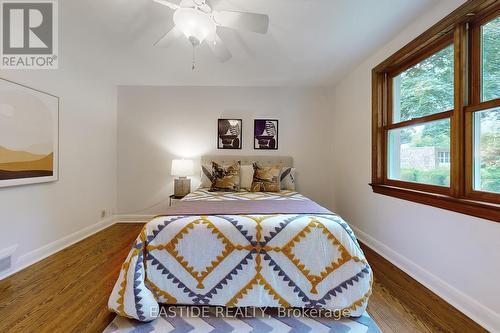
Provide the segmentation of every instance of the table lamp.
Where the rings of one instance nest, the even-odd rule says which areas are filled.
[[[193,175],[193,161],[184,159],[173,159],[172,162],[171,171],[171,175],[179,178],[174,179],[174,196],[178,197],[182,197],[186,195],[190,192],[190,188],[191,182],[187,176]]]

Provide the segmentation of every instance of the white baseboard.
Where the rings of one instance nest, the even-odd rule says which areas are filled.
[[[1,280],[35,263],[42,260],[51,255],[62,250],[67,247],[84,239],[112,225],[115,223],[115,217],[111,216],[95,224],[73,233],[53,242],[20,256],[15,262],[11,270],[1,273],[0,276],[0,280]]]
[[[350,225],[354,231],[358,239],[400,269],[409,275],[476,322],[491,332],[500,332],[500,314],[485,306],[473,298],[460,291],[443,280],[395,251],[389,247],[353,225]]]
[[[118,223],[144,223],[148,222],[156,216],[157,215],[131,215],[121,214],[123,215],[117,214],[119,215],[115,215],[115,222]]]
[[[49,256],[58,252],[116,223],[145,223],[151,220],[156,215],[114,215],[95,224],[73,233],[53,242],[20,256],[15,262],[12,268],[9,270],[0,274],[0,280],[12,275],[31,265],[44,259]]]

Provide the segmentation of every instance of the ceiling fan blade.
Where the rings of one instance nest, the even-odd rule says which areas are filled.
[[[232,11],[222,11],[218,12],[214,12],[214,18],[216,22],[222,26],[235,29],[243,30],[247,30],[263,34],[267,33],[269,26],[269,16],[264,14],[260,14],[244,12]]]
[[[156,46],[165,48],[169,46],[177,37],[181,36],[181,32],[175,27],[161,37],[158,41],[153,44],[153,46]]]
[[[180,7],[185,8],[192,8],[198,5],[201,5],[202,3],[202,1],[200,0],[182,0],[179,5]],[[199,4],[196,3],[199,2]]]
[[[216,1],[210,0],[205,0],[205,4],[206,4],[211,8],[213,9],[215,5],[214,1],[215,2]]]
[[[166,0],[153,0],[153,1],[168,7],[172,9],[173,10],[175,10],[179,8],[179,5],[176,4]]]
[[[216,33],[214,39],[215,40],[209,41],[207,39],[207,43],[210,47],[215,56],[222,62],[225,62],[232,58],[232,54],[231,53],[227,48],[224,43]]]

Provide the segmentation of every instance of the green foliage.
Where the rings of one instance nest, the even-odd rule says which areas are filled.
[[[483,100],[491,100],[496,98],[500,98],[500,16],[494,20],[483,26],[482,40],[483,44]]]
[[[453,44],[414,66],[401,74],[399,80],[400,84],[399,88],[400,100],[400,120],[405,120],[416,118],[453,109],[454,97],[454,74],[454,69]],[[422,132],[417,134],[416,129],[411,127],[401,131],[401,143],[409,143],[416,147],[432,146],[439,147],[449,147],[450,141],[449,133],[450,131],[450,126],[448,121],[439,121],[426,124]]]
[[[500,108],[497,109],[481,112],[476,115],[475,121],[479,121],[481,130],[480,135],[480,163],[479,167],[481,184],[480,189],[486,191],[500,193]]]
[[[411,127],[403,128],[400,132],[400,136],[401,144],[408,144],[412,147],[425,147],[448,148],[450,147],[450,123],[448,119],[428,123],[415,127]]]
[[[480,166],[481,189],[485,191],[500,193],[500,109],[480,113],[476,120],[481,122],[480,146],[481,148],[480,155]],[[483,26],[482,36],[483,54],[482,64],[483,68],[482,96],[484,101],[500,98],[500,16]],[[483,132],[483,128],[490,130]]]
[[[454,58],[453,53],[454,51],[453,44],[421,62],[404,72],[400,74],[400,120],[406,120],[416,118],[453,109],[454,99]]]
[[[487,166],[485,167],[481,166],[480,176],[481,178],[481,190],[489,192],[493,192],[500,193],[500,167],[495,167]]]
[[[401,180],[405,181],[423,183],[428,184],[445,186],[449,186],[450,182],[450,170],[447,168],[441,168],[430,170],[423,170],[412,168],[401,169]]]
[[[450,124],[449,120],[444,120],[442,121],[438,121],[426,124],[423,129],[421,135],[415,139],[412,143],[413,146],[418,147],[427,147],[431,146],[441,148],[450,148]]]

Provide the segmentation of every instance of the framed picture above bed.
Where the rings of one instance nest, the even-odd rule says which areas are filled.
[[[242,119],[218,119],[217,147],[219,149],[242,149]]]
[[[0,187],[4,187],[56,181],[58,177],[58,129],[59,97],[6,80],[0,78]]]
[[[278,120],[274,119],[255,119],[254,124],[254,149],[261,150],[278,150]]]

